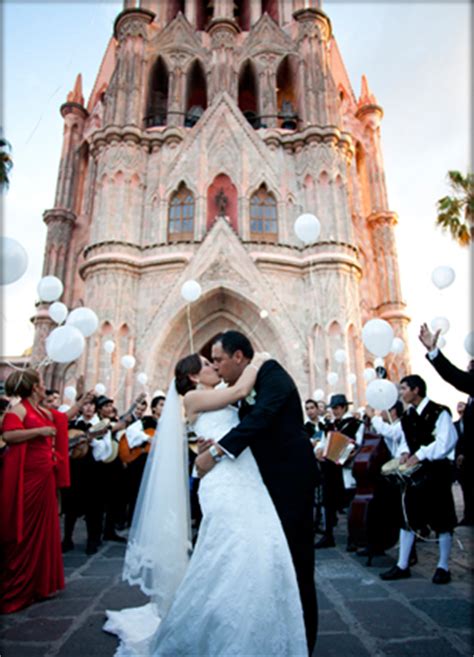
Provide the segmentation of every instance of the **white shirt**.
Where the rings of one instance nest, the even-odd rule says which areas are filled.
[[[434,430],[434,440],[427,445],[422,446],[414,453],[420,461],[427,460],[432,461],[447,458],[454,461],[454,450],[457,440],[457,434],[450,415],[447,411],[443,410],[440,414],[436,422]],[[375,430],[382,435],[389,437],[392,441],[396,441],[398,444],[395,455],[399,457],[403,452],[410,453],[410,451],[402,427],[401,422],[395,425],[390,425],[375,417],[371,420]],[[429,397],[425,397],[415,409],[420,416],[429,401]]]
[[[143,427],[142,420],[140,419],[133,423],[126,429],[125,434],[130,450],[145,443],[150,442],[150,437],[144,432]]]
[[[393,423],[387,423],[379,416],[374,416],[371,421],[372,426],[375,432],[383,436],[385,443],[393,458],[397,458],[404,452],[409,452],[405,437],[401,425],[399,418]]]

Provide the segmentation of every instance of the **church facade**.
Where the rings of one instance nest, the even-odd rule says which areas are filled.
[[[317,0],[125,0],[87,103],[83,99],[80,75],[62,108],[64,136],[54,208],[43,213],[48,229],[43,273],[59,276],[66,288],[62,299],[69,307],[90,306],[99,315],[100,329],[89,339],[82,360],[71,367],[49,366],[47,382],[59,384],[84,371],[87,385],[102,382],[125,403],[140,389],[134,374],[146,371],[150,390],[167,387],[177,360],[192,350],[207,350],[214,335],[230,327],[248,333],[257,349],[268,351],[291,371],[304,397],[318,387],[330,392],[344,392],[358,404],[364,401],[363,369],[374,362],[361,343],[361,326],[372,317],[387,319],[406,344],[407,315],[401,294],[394,229],[398,218],[388,205],[380,139],[382,111],[363,76],[360,97],[354,94],[326,14]],[[306,247],[294,234],[294,221],[303,212],[315,213],[322,225],[317,243]],[[45,305],[37,306],[33,360],[44,357],[44,339],[53,327]],[[385,359],[389,377],[395,381],[408,370],[408,351]],[[188,307],[180,292],[183,283],[194,278],[202,287],[202,296]],[[132,354],[138,359],[134,371],[126,373],[119,363],[123,354]],[[337,363],[333,355],[338,348],[347,351],[347,363]],[[103,350],[103,342],[112,339],[117,346],[111,357]],[[329,387],[327,374],[336,371],[339,383]],[[347,383],[349,371],[357,375],[356,385]]]

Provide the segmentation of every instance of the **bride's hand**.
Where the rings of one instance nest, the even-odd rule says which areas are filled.
[[[197,441],[198,450],[198,454],[200,454],[206,451],[215,441],[213,440],[203,438],[199,437]]]
[[[268,360],[271,358],[270,354],[267,352],[256,352],[250,364],[256,368],[258,371],[262,365]]]

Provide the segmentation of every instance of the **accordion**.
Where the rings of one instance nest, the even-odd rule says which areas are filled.
[[[328,434],[323,451],[323,456],[327,459],[339,465],[343,465],[347,460],[355,448],[354,441],[350,438],[339,432],[331,431]]]

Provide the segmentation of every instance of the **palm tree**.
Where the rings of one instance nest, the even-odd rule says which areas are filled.
[[[458,171],[448,171],[448,180],[453,194],[450,196],[446,196],[438,200],[437,205],[438,214],[435,222],[445,230],[449,230],[453,239],[457,241],[461,246],[468,246],[474,239],[474,174],[470,173],[464,176]]]
[[[0,190],[8,188],[9,184],[9,173],[13,166],[13,162],[10,155],[11,151],[11,147],[8,141],[0,136]]]

